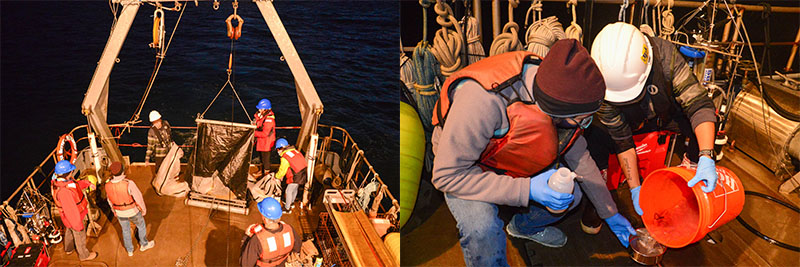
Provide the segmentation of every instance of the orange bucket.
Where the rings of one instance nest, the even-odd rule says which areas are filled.
[[[714,191],[708,193],[702,192],[701,183],[691,188],[687,187],[687,182],[695,176],[695,170],[679,167],[671,167],[655,171],[647,177],[641,187],[639,204],[643,212],[642,218],[645,226],[655,240],[664,245],[671,248],[680,248],[698,241],[711,231],[730,221],[739,215],[743,208],[745,194],[740,181],[736,175],[728,169],[723,167],[716,167],[718,176],[717,185]]]

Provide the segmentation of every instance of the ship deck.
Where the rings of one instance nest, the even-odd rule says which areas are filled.
[[[245,215],[184,205],[185,199],[158,195],[150,184],[154,167],[135,164],[129,168],[128,178],[134,181],[142,192],[147,206],[147,213],[145,217],[147,228],[147,239],[155,241],[155,247],[145,252],[138,251],[138,241],[134,240],[134,255],[129,257],[123,245],[120,226],[116,219],[109,220],[103,215],[99,222],[103,227],[98,237],[89,237],[87,241],[89,250],[99,252],[98,257],[92,261],[80,262],[76,253],[65,255],[63,242],[50,247],[51,258],[50,266],[176,266],[176,260],[186,257],[186,266],[238,266],[241,242],[246,228],[251,224],[261,222],[260,214],[252,201],[249,207],[249,215]],[[284,214],[281,220],[291,225],[302,236],[304,235],[299,218],[299,208],[295,208],[291,214]],[[324,210],[323,205],[311,205],[315,209],[309,214],[318,214],[320,209]],[[312,216],[308,219],[315,230],[318,219]]]
[[[774,246],[745,229],[738,221],[733,220],[714,231],[701,241],[679,249],[668,249],[660,264],[665,266],[800,266],[800,253]],[[580,228],[582,206],[555,225],[568,236],[568,242],[564,248],[548,248],[531,241],[507,237],[507,259],[511,266],[540,266],[563,265],[578,266],[601,265],[637,265],[605,224],[598,235],[584,234]],[[455,221],[444,203],[441,203],[424,223],[402,236],[402,265],[441,266],[464,266],[463,256],[458,240],[458,234]],[[747,196],[744,208],[740,216],[751,225],[766,235],[792,245],[800,244],[800,215],[780,205],[758,198]],[[796,192],[788,196],[777,193],[780,183],[769,170],[738,150],[725,148],[724,159],[717,164],[731,169],[740,179],[745,190],[760,192],[800,206],[800,198]],[[635,228],[643,227],[640,217],[636,215],[631,205],[629,189],[611,191],[621,213],[630,219]],[[716,245],[708,242],[709,237],[715,239]],[[673,157],[673,165],[677,165],[677,157]]]

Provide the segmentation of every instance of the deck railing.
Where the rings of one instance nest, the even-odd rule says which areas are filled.
[[[340,155],[339,164],[343,181],[340,189],[361,189],[374,180],[380,184],[377,194],[385,196],[385,200],[376,202],[371,200],[368,212],[379,217],[388,218],[395,224],[397,223],[397,212],[399,208],[399,202],[391,193],[387,187],[350,134],[342,127],[319,124],[317,130],[319,138],[317,157],[323,157],[328,152],[334,152]],[[9,205],[26,186],[38,190],[51,178],[57,160],[56,153],[58,149],[58,143],[52,150],[34,169],[19,186],[1,205]],[[68,133],[74,136],[78,148],[84,148],[88,146],[88,131],[78,131],[87,128],[85,124],[74,128]],[[143,126],[120,124],[109,125],[117,140],[133,129],[149,129],[151,126]],[[300,126],[280,126],[275,129],[287,137],[289,133],[299,132]],[[145,148],[147,144],[133,143],[119,143],[121,147]],[[172,130],[196,130],[197,127],[172,126]],[[184,144],[180,147],[193,148],[195,144]],[[316,162],[322,162],[319,158]]]

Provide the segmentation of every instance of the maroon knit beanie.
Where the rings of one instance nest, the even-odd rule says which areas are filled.
[[[119,162],[112,162],[110,166],[109,167],[109,171],[110,171],[112,175],[117,176],[121,175],[123,172],[123,167],[121,163]]]
[[[540,65],[534,81],[533,92],[537,105],[547,114],[556,117],[569,117],[592,113],[598,110],[604,98],[606,87],[601,73],[587,50],[574,39],[561,39],[554,44]]]

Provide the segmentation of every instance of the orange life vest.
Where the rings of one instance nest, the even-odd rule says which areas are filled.
[[[81,192],[80,185],[75,182],[70,180],[66,182],[58,181],[52,181],[55,186],[53,190],[53,194],[56,206],[61,209],[63,206],[57,196],[61,190],[66,190],[70,191],[73,199],[78,207],[79,214],[83,214],[87,211],[87,207],[88,203],[85,198],[83,193]]]
[[[509,127],[508,131],[504,136],[491,139],[480,157],[479,162],[482,169],[489,170],[515,177],[528,177],[540,171],[555,161],[558,150],[558,140],[556,130],[551,118],[543,112],[535,103],[525,102],[518,99],[509,99],[504,96],[509,101],[506,110]],[[486,90],[500,95],[502,91],[518,81],[522,81],[522,71],[525,63],[532,63],[538,65],[542,58],[533,53],[525,51],[515,51],[489,57],[470,65],[450,76],[444,83],[444,90],[436,104],[432,118],[432,124],[444,126],[447,114],[451,105],[450,93],[463,79],[470,79],[476,81]]]
[[[262,267],[279,265],[285,261],[292,250],[296,241],[291,226],[280,221],[281,228],[277,233],[273,233],[265,229],[262,224],[260,224],[254,228],[256,237],[260,243],[262,249],[257,262],[257,265]]]
[[[280,156],[285,159],[289,162],[291,171],[287,171],[287,178],[293,178],[295,173],[297,173],[303,170],[307,167],[307,162],[303,154],[294,148],[289,148]]]
[[[108,198],[112,204],[112,208],[116,210],[126,210],[137,206],[133,198],[128,191],[129,182],[125,180],[116,183],[112,182],[107,182],[105,186],[106,192]]]

